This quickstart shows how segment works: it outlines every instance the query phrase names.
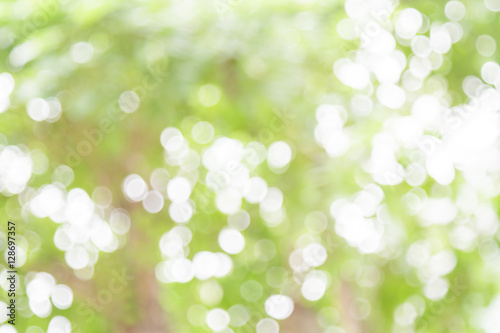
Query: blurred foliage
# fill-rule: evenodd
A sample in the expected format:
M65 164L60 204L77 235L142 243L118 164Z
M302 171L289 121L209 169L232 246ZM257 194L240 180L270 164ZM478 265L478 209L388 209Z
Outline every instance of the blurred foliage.
M71 165L75 177L68 189L81 188L90 194L100 185L113 192L112 206L127 209L132 223L128 234L121 239L120 248L110 253L100 252L91 279L78 279L65 262L64 253L52 241L59 226L48 218L37 218L30 213L22 194L0 196L0 217L17 221L18 235L27 241L27 261L20 269L17 332L42 332L26 328L37 325L45 332L52 317L62 314L83 332L210 332L208 325L194 326L186 316L193 305L202 303L200 290L206 282L194 279L187 283L160 283L155 276L155 266L164 259L158 245L162 235L177 225L168 214L168 203L158 214L150 214L139 204L126 199L122 190L123 179L134 173L147 180L155 168L167 168L172 178L181 170L167 165L159 136L166 127L178 127L193 149L201 154L206 147L189 138L193 125L202 120L212 124L216 137L227 136L245 143L257 140L267 147L275 141L286 141L293 150L293 160L287 168L276 173L263 163L250 172L283 191L286 216L278 226L270 227L262 218L257 205L243 204L251 217L250 227L243 232L246 244L243 252L231 256L234 267L230 275L215 279L224 292L221 301L204 307L228 309L235 304L245 304L258 320L267 317L263 307L267 297L284 291L265 282L270 267L284 267L293 286L285 293L295 301L294 314L280 322L282 332L337 332L335 326L347 332L482 332L474 322L477 310L488 305L499 290L497 261L487 261L479 253L480 245L469 251L453 250L458 262L448 277L450 291L442 300L432 301L423 296L418 270L407 263L407 249L418 240L428 240L438 248L452 248L449 238L451 225L422 226L400 199L414 187L404 182L393 185L380 185L384 192L384 203L399 235L391 255L363 254L336 233L329 206L337 199L351 197L372 181L362 162L370 155L373 136L384 128L385 118L410 114L411 102L395 110L379 104L372 89L362 91L374 101L372 114L357 117L350 110L350 100L359 92L343 84L334 74L333 65L339 58L351 58L361 46L359 39L343 40L336 31L339 21L347 17L342 1L247 1L243 0L169 1L1 1L0 8L0 72L9 72L16 82L8 110L0 114L0 145L23 145L30 151L40 150L48 159L46 170L31 177L28 185L32 190L53 182L53 171L60 165ZM487 56L479 55L475 46L478 36L488 34L498 42L499 15L487 9L482 1L463 0L468 13L460 23L464 35L443 58L443 64L426 79L418 94L435 92L438 80L444 80L451 106L469 102L463 90L463 79L470 75L479 76L484 62L498 60L497 53ZM289 256L309 232L304 222L314 210L328 216L328 228L313 238L325 246L329 258L318 268L329 274L326 294L318 301L307 301L292 278ZM200 182L194 187L192 197L198 209L188 224L193 235L188 258L201 251L221 252L217 238L228 219L214 204L215 196L201 184L207 171L195 171ZM315 140L315 109L322 104L342 104L350 113L345 126L353 126L352 155L332 159ZM54 309L45 319L32 314L24 290L24 277L30 272L47 272L74 291L73 305L67 310ZM123 269L136 278L122 292L113 294L111 302L95 312L88 307L89 300L108 288L109 277ZM395 324L395 310L413 296L427 308L421 315L428 325L420 330ZM35 121L26 113L28 100L37 97L45 99L57 97L63 110L57 122ZM402 1L388 18L392 20L403 8L416 8L432 22L447 22L444 10L447 1ZM458 173L454 183L443 187L430 177L419 187L429 194L438 192L455 200L463 177ZM123 91L133 91L141 98L138 110L128 114L119 110L118 101ZM250 303L241 296L240 287L248 279L260 282L264 296ZM277 254L265 262L255 255L255 244L264 238L273 241ZM83 41L92 47L91 61L78 63L71 54L71 48ZM83 141L90 141L89 134L95 141L89 154L72 154ZM362 285L364 273L380 275L372 286ZM396 45L409 58L413 53L410 46ZM498 195L484 199L498 209ZM110 131L101 131L103 118L109 120ZM404 167L410 163L403 153L397 159ZM251 329L232 327L234 332L255 331L255 322ZM498 251L498 232L490 245ZM359 313L368 302L369 306L367 317ZM210 199L202 210L200 196ZM15 49L28 48L16 56ZM71 156L79 160L72 165Z

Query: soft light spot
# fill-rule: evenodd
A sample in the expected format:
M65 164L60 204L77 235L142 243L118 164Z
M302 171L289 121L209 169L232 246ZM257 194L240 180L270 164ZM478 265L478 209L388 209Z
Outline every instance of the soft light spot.
M214 130L213 126L209 123L204 121L202 121L195 124L192 129L191 134L194 141L200 144L205 144L209 143L212 139L214 135Z
M453 0L447 3L445 7L445 14L447 18L453 21L459 21L463 19L466 13L466 9L463 3L459 1Z
M486 57L492 56L495 52L496 48L496 44L495 39L488 35L482 35L477 38L476 43L476 48L479 54Z
M413 38L420 28L422 26L423 20L421 13L417 10L413 8L406 8L401 11L398 16L395 23L395 30L397 35L405 39L409 39Z
M132 113L138 109L140 102L139 96L133 91L125 91L120 95L119 100L119 105L120 109L126 113Z
M89 62L93 56L94 52L94 50L91 44L84 42L79 42L74 44L73 44L70 50L70 55L72 60L75 62L80 64Z
M143 200L143 206L146 211L152 214L153 214L157 213L161 211L164 205L164 199L160 192L156 191L149 191Z
M147 183L145 182L143 178L136 174L131 174L125 178L122 184L122 188L124 193L129 199L133 201L138 202L143 200L147 193L148 187Z
M209 84L202 86L198 91L198 99L201 104L206 107L210 107L215 105L220 101L221 97L221 93L220 89L216 86L211 84Z
M266 318L259 321L256 326L256 333L278 333L279 331L279 325L275 320L268 318Z

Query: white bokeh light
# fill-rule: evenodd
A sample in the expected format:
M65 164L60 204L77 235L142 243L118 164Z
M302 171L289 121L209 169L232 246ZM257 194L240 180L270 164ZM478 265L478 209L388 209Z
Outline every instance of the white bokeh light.
M272 295L265 301L265 309L267 314L272 317L276 319L282 320L288 318L292 313L294 308L294 304L293 300L289 297L284 295Z
M227 228L222 230L219 234L218 239L219 244L222 250L223 250L229 254L236 254L240 253L243 249L245 245L245 239L243 235L239 231L232 229Z

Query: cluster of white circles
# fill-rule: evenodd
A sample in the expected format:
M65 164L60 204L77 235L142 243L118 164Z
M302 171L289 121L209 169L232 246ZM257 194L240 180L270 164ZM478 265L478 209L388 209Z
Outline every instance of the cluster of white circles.
M57 248L64 251L67 264L73 269L79 278L88 279L93 276L94 266L98 259L99 251L112 252L124 244L126 234L130 227L130 219L127 212L122 209L114 209L110 206L111 200L111 193L104 187L97 188L93 194L95 200L91 199L83 189L75 188L66 192L65 186L58 182L43 186L36 191L32 189L28 206L33 215L39 218L49 217L52 221L62 225L55 231L54 242ZM103 218L108 217L108 222Z
M492 260L491 246L479 245L481 237L492 238L498 230L498 219L489 200L499 194L500 153L498 147L500 91L500 64L491 60L483 64L480 77L470 76L463 79L463 90L470 99L465 105L451 106L452 100L445 77L432 73L446 63L446 55L463 36L464 28L460 22L467 16L468 5L456 0L448 1L443 9L448 22L431 22L429 18L414 8L407 8L396 12L390 1L347 0L345 6L348 17L338 23L337 30L341 38L349 40L359 37L362 46L347 58L338 60L334 65L334 73L343 84L360 92L351 99L350 110L356 117L364 116L375 110L379 121L383 122L382 130L373 136L371 156L362 166L376 183L383 185L397 185L405 181L413 188L401 198L410 215L416 215L420 226L451 225L450 244L458 250L469 251L478 245L483 260ZM383 192L371 184L372 190L363 189L352 203L340 198L332 204L331 213L335 220L335 231L363 253L380 253L389 240L386 234L393 223L381 203ZM453 271L457 262L456 254L436 239L415 241L406 252L406 262L416 268L419 281L423 284L423 295L430 300L443 299L450 288L446 275ZM318 123L315 132L316 140L333 158L343 155L349 147L349 141L341 135L347 115L343 106L333 105L320 105L316 112ZM395 323L402 327L411 326L425 311L425 302L416 295L397 308L394 314ZM421 186L426 182L428 176L451 193L450 184L460 182L457 200L450 199L451 195L437 195L430 198ZM489 35L480 35L475 42L480 56L489 57L497 50L495 40ZM500 12L500 2L485 0L484 4L489 11ZM397 160L401 156L410 156L410 163L405 167ZM408 58L395 47L399 45L412 51ZM370 95L376 96L380 106L372 106ZM485 315L481 322L496 322ZM496 325L487 324L482 326L487 331ZM357 132L356 121L348 129ZM410 115L402 115L408 108ZM455 175L461 171L461 179Z
M463 29L459 22L466 15L466 7L459 1L449 1L444 9L450 23L431 23L427 17L414 8L407 8L397 12L392 22L388 18L394 10L389 1L373 3L351 0L345 3L348 18L339 22L337 29L340 36L345 39L361 38L362 43L352 59L339 59L334 66L334 73L344 84L363 92L351 98L351 111L358 116L371 112L372 106L368 99L375 89L372 76L379 82L375 94L380 104L388 109L399 110L405 105L411 105L411 116L392 115L385 120L383 131L374 136L371 160L365 167L373 176L375 181L384 185L395 185L406 179L412 186L419 185L425 180L425 171L441 184L449 184L455 177L454 165L469 159L467 155L455 153L455 149L462 150L465 142L467 150L472 154L486 145L491 146L494 132L498 131L495 119L499 115L493 115L490 108L482 106L472 118L460 116L460 111L450 107L445 83L437 76L430 77L432 71L442 67L443 57L463 35ZM350 146L348 132L340 130L347 117L345 110L341 105L321 105L316 112L318 123L315 134L317 140L327 151L331 157L342 156ZM400 149L426 149L430 141L434 141L432 149L424 165L413 164L405 170L397 160ZM482 77L487 84L497 84L500 80L500 65L490 61L483 66ZM481 96L485 93L476 89L472 95L491 105L500 98L498 92L489 91L487 97ZM440 137L449 137L451 141L444 145L436 136L425 136L424 131L435 132L444 129ZM425 79L428 85L435 85L434 94L421 94ZM410 48L413 52L408 59L402 52L396 49L397 44ZM478 44L491 44L487 36L482 36ZM457 121L462 123L457 131ZM370 15L375 15L375 19L369 19ZM394 37L390 32L394 27ZM429 36L424 35L429 30Z
M249 324L250 312L248 308L241 304L237 304L226 310L219 308L214 308L208 311L201 306L193 306L190 310L190 312L199 311L198 316L203 317L197 322L190 320L193 324L198 325L205 323L213 332L225 332L230 333L234 332L229 326L236 328L240 328ZM263 318L256 322L254 328L257 333L279 333L279 323L275 320L282 320L288 318L292 313L294 309L294 302L290 297L283 295L271 295L266 299L264 307L266 314L272 318ZM188 318L190 314L188 311Z
M72 326L70 321L66 317L58 315L59 316L54 316L50 321L46 333L72 333ZM0 325L0 333L16 333L19 331L13 325L9 324ZM31 333L34 332L38 333L40 332L44 332L44 330L38 326L29 326L25 332Z
M136 174L129 175L124 181L122 187L125 195L130 201L138 202L142 201L144 208L151 213L157 213L162 210L166 199L170 199L169 214L172 220L178 223L187 223L195 213L196 204L190 197L192 190L197 183L203 184L211 191L216 193L215 203L217 208L224 214L233 215L240 211L243 199L252 204L259 204L262 218L271 225L279 224L286 215L282 206L282 192L276 188L269 188L265 180L257 176L251 178L249 173L267 158L269 168L274 172L280 173L285 170L293 157L293 153L290 145L282 141L273 142L267 150L260 142L251 142L245 146L238 140L225 137L218 138L200 154L195 150L190 148L189 142L177 128L168 127L161 134L160 140L165 152L165 160L167 165L180 167L178 175L170 180L170 173L165 169L157 169L151 174L150 182L153 189L149 190L147 182L140 176ZM214 132L212 125L203 121L195 124L192 129L191 134L194 141L198 144L204 145L209 143L213 140ZM202 164L207 169L205 180L199 180L199 168Z
M59 309L68 309L71 305L73 301L73 292L68 286L61 284L57 284L54 278L48 273L43 272L41 273L29 273L26 277L26 291L29 301L29 306L32 312L37 316L43 318L48 317L52 311L52 305Z
M161 211L166 200L170 201L169 216L175 222L180 224L164 234L160 240L160 250L165 260L159 263L156 268L156 278L163 283L186 283L195 278L203 281L200 290L200 297L206 305L213 306L220 302L223 292L222 287L213 278L220 278L229 275L233 268L233 261L229 255L237 255L245 249L245 238L242 232L250 225L250 214L242 209L243 199L250 204L258 204L261 217L270 226L278 225L284 218L283 193L278 188L270 187L264 179L256 175L251 177L252 171L266 159L269 168L272 172L281 173L286 170L293 157L293 151L290 145L283 141L275 141L267 148L259 142L251 142L245 145L238 140L225 137L214 138L214 130L211 124L202 121L195 124L191 132L192 139L199 145L211 144L199 153L190 147L190 143L177 128L169 127L162 132L160 140L165 152L166 165L178 167L178 175L172 178L166 169L157 169L151 174L150 181L152 190L143 178L136 174L130 175L124 180L122 188L127 199L134 202L142 202L146 211L153 213ZM194 188L199 183L215 194L215 207L227 217L228 226L222 228L218 236L218 243L223 252L200 251L188 259L192 234L188 223L195 212L195 199L190 198ZM189 320L196 325L206 325L214 331L233 332L228 326L240 327L247 323L249 316L248 310L242 305L236 305L227 311L217 308L202 311L205 315L187 315L194 318ZM274 319L284 319L290 315L293 310L293 302L288 296L274 295L266 301L265 309L268 315L274 318L264 318L256 324L257 331L263 333L279 332L279 325ZM274 244L266 244L261 240L255 244L256 255L263 260L270 260L274 255ZM242 295L246 300L254 299L255 293L247 290L254 290L250 282L242 291ZM199 169L202 165L206 170L205 179L199 179ZM156 205L146 202L155 193ZM193 308L191 312L198 312L202 310Z
M219 252L215 253L207 251L201 251L195 254L192 260L188 259L189 249L189 243L191 242L192 236L190 229L186 226L176 226L162 236L160 240L160 249L163 257L168 259L159 263L156 268L156 276L158 280L164 283L186 283L190 281L194 278L201 280L206 280L213 277L219 278L227 275L231 272L233 265L231 258L227 254Z
M389 227L390 220L384 217L385 210L380 205L384 197L384 193L380 187L374 184L370 184L354 196L353 202L343 199L339 199L333 202L330 209L331 214L335 221L335 232L347 241L350 246L357 247L361 253L378 253L384 250L386 243L384 240L385 229Z
M52 97L45 99L37 97L29 100L26 106L26 110L30 118L38 122L45 121L52 123L57 121L61 116L62 112L62 108L60 102L56 97Z

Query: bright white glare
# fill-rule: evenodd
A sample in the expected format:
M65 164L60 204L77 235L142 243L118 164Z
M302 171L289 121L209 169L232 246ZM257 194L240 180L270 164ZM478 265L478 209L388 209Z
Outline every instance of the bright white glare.
M268 150L267 159L268 165L272 168L280 169L284 167L290 163L292 156L292 151L289 145L283 141L279 141L271 144Z
M33 163L29 155L18 147L14 146L8 146L3 149L0 146L0 191L7 196L20 193L24 190L31 176Z
M265 301L265 309L267 314L272 317L276 319L282 320L288 318L292 313L294 308L294 304L293 300L289 297L284 295L272 295Z
M44 300L39 302L37 302L30 300L29 301L29 306L31 310L37 317L44 318L48 317L52 311L52 304L49 299Z
M37 194L30 202L30 206L32 213L36 216L41 218L51 216L57 213L62 210L65 204L66 199L65 194L60 188L54 185L50 184L51 185L42 186L39 190Z
M370 84L370 80L369 73L366 67L360 64L351 62L350 60L345 59L341 59L336 61L334 65L334 72L336 77L344 84L348 86L358 90L362 89L366 87Z
M346 0L344 4L345 10L348 16L352 18L360 18L366 15L367 14L369 9L365 2L361 0Z
M218 239L219 244L222 249L229 254L236 254L240 253L243 249L245 245L245 239L243 235L239 231L232 229L223 229L220 233Z
M457 209L455 205L450 198L430 198L426 200L421 210L418 215L424 225L441 224L447 224L454 220L457 214Z
M67 221L71 224L77 226L83 226L87 224L90 220L93 214L95 209L95 205L88 195L83 189L76 188L69 191L67 195L66 204L64 214Z
M208 279L216 274L218 269L220 265L220 260L218 256L214 253L206 251L200 251L194 255L193 259L193 263L195 268L195 277L201 280L205 280Z
M268 186L265 180L259 177L251 177L246 183L243 189L243 195L246 200L250 203L255 204L261 202L265 197L267 193Z
M314 244L310 244L304 248L302 253L304 260L305 263L311 267L317 267L321 265L325 262L327 258L327 254L326 250L323 245L316 243L312 243Z
M244 146L239 140L222 137L215 140L211 146L203 153L202 159L202 163L209 171L216 171L220 170L231 171L232 167L239 164L242 160L244 156Z
M365 46L368 51L373 54L381 56L387 56L393 53L394 49L395 51L396 42L392 34L377 24L373 24L372 29L376 29L376 33L372 33Z
M179 203L188 200L191 193L191 186L189 182L186 178L182 177L175 177L168 183L167 188L167 194L169 199L173 202Z
M55 280L50 274L46 273L39 273L26 285L26 292L30 300L34 302L40 302L48 300L55 286Z
M11 94L13 90L15 85L15 81L13 77L10 73L5 72L0 74L0 97L7 97Z
M283 193L279 189L274 187L270 187L268 190L266 195L260 204L260 209L264 211L265 212L274 212L278 211L281 207L283 203Z
M383 83L377 89L376 95L379 102L383 105L391 109L397 109L403 106L406 100L406 94L404 90L395 84Z
M436 52L440 54L444 54L448 52L451 48L452 42L450 35L448 31L442 28L431 28L430 39L430 45L432 49Z
M102 250L106 250L109 245L113 242L113 234L109 225L105 222L100 220L96 220L91 224L90 229L90 236L92 241L98 249Z
M220 211L225 214L228 215L234 214L240 210L242 202L242 196L241 192L233 188L227 188L218 192L216 198L216 205L219 210Z

